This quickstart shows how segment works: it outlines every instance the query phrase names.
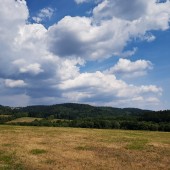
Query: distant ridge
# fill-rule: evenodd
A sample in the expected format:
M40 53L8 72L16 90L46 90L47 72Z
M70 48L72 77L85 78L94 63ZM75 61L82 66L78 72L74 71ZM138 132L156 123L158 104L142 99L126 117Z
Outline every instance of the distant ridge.
M119 108L103 106L93 106L88 104L72 103L63 103L63 104L43 105L37 105L22 107L14 107L4 106L0 105L0 108L2 112L11 112L11 110L14 111L26 112L32 117L47 117L51 115L53 115L58 118L63 117L67 119L75 119L89 117L107 117L131 115L139 115L143 113L149 112L153 112L149 110L144 110L136 108Z
M16 107L0 106L0 124L10 123L16 125L23 125L28 126L26 125L37 126L49 126L70 127L93 128L124 129L137 130L141 130L170 131L170 110L162 111L158 111L144 110L136 108L119 108L100 106L92 106L87 104L71 103L63 103L65 104L45 105L39 105L23 107ZM17 118L23 118L19 120L23 121L32 120L31 122L18 122Z

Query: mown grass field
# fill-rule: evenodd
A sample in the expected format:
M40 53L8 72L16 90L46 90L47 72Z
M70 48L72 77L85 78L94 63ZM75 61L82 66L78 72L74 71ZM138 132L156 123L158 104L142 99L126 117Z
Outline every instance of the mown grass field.
M12 115L4 115L0 114L0 117L10 117Z
M8 123L12 123L25 122L32 122L37 119L37 120L41 120L44 118L40 118L28 117L20 117L22 118L18 118L11 121L7 122L8 125Z
M7 122L7 124L18 123L24 123L24 122L28 123L32 122L36 120L42 120L43 118L27 117L20 117L22 118L17 118L13 120ZM57 120L62 121L70 121L72 120L60 119L51 119L52 122L59 121Z
M166 170L170 169L170 133L162 132L136 131L114 130L81 129L75 128L64 128L42 127L33 127L11 126L7 125L3 126L1 124L0 129L0 170L77 170L136 170L140 169L153 170Z

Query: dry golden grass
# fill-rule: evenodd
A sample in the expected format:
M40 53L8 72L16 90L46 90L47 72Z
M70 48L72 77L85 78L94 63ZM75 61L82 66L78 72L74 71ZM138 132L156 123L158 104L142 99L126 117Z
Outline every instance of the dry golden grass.
M169 163L170 161L170 133L160 132L129 131L117 130L105 130L89 129L67 128L39 127L30 127L8 126L0 126L0 169L5 170L44 170L121 170L136 170L140 169L153 170L166 170L170 169Z

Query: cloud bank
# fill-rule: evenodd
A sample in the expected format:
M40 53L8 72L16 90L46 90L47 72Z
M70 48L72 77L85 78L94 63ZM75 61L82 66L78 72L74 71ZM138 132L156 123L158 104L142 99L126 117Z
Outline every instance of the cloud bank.
M102 61L108 58L116 56L130 56L134 54L136 50L126 52L124 50L129 41L138 38L142 41L146 41L155 40L154 36L148 33L152 30L166 30L169 28L170 12L170 0L163 3L158 3L154 0L130 0L127 5L120 0L115 1L111 0L98 1L91 17L76 17L66 16L55 24L46 29L41 23L44 17L50 18L53 12L49 9L42 9L38 15L33 18L38 23L28 23L29 14L27 5L25 0L17 1L3 0L0 10L0 51L1 49L0 58L0 93L1 97L0 104L20 105L41 104L49 104L67 102L77 102L88 103L98 105L107 105L121 107L129 107L153 108L160 103L159 98L162 92L161 88L154 85L141 85L129 84L122 79L117 79L116 74L121 73L127 77L130 75L137 76L146 75L148 70L152 69L153 65L150 61L140 60L132 62L130 59L119 59L118 63L114 66L104 71L97 70L94 72L81 72L80 68L86 66L86 62L91 61ZM84 1L75 1L81 3Z

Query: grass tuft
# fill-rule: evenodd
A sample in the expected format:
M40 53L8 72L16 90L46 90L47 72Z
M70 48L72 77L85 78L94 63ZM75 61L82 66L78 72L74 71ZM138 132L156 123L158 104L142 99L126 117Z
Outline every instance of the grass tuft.
M36 155L47 153L47 151L43 149L34 149L30 151L31 154Z

